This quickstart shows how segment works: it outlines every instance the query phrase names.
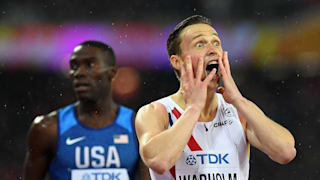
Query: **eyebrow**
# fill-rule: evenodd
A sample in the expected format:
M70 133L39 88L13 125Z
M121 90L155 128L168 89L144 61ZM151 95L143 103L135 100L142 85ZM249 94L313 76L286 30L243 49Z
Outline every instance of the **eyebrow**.
M204 34L200 34L196 36L191 39L193 40L202 36L204 36ZM218 34L214 32L215 33L210 34L216 36L218 37Z
M98 58L96 58L92 56L90 57L82 58L81 62L82 61L83 62L89 61L93 61L97 59ZM79 60L76 58L70 58L69 61L69 63L75 62L79 62Z

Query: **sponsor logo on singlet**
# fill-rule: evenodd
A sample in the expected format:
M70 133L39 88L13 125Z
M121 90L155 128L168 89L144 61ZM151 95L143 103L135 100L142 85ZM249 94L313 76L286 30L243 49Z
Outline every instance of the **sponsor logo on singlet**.
M87 137L84 136L80 136L82 137L73 138L72 140L69 136L66 140L66 144L68 145L72 145L81 141L85 139Z
M177 162L175 167L177 180L240 180L239 173L239 169L238 158L235 151L229 150L224 151L199 151L183 152L181 156Z
M225 116L230 117L234 116L231 110L229 109L231 108L226 107L228 108L224 108L223 111L225 115Z
M229 154L228 153L224 154L222 153L214 154L208 153L210 154L196 154L195 156L191 155L189 155L186 159L186 164L189 165L194 165L198 162L203 165L206 164L229 164L228 157Z
M186 164L189 165L195 165L197 162L196 158L192 155L189 155L186 160Z
M71 175L72 176L71 180L129 180L129 176L127 170L123 168L112 168L108 169L76 169L72 170Z
M231 119L230 120L226 120L214 123L213 125L215 128L218 127L227 125L231 125L233 122Z

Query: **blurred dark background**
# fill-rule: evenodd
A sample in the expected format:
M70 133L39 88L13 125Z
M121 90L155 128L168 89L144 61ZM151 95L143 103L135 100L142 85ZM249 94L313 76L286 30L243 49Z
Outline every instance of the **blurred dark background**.
M68 78L68 60L73 47L84 40L100 40L114 47L120 69L113 91L117 101L136 110L145 104L176 91L178 87L178 83L168 61L165 43L170 30L181 20L193 14L201 14L210 17L223 42L223 48L229 52L233 76L244 96L253 101L270 117L290 130L296 138L297 157L289 164L283 166L273 162L267 156L253 148L251 149L250 180L316 180L320 179L320 61L320 0L271 0L267 1L251 0L235 1L237 0L161 1L142 0L138 1L122 0L115 1L105 0L87 1L35 0L1 0L0 5L0 141L0 177L5 180L20 179L26 148L26 137L29 126L37 115L44 114L71 103L75 100L71 84Z

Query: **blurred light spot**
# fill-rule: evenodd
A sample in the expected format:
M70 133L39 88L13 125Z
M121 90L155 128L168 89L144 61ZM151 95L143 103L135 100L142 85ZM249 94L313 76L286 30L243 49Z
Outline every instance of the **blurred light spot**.
M119 68L116 76L112 84L114 97L115 95L117 99L123 100L127 100L135 96L136 95L140 85L141 80L139 75L137 71L133 68L129 67L123 67Z
M37 124L41 122L42 119L43 121L44 116L37 116L34 121L35 124Z

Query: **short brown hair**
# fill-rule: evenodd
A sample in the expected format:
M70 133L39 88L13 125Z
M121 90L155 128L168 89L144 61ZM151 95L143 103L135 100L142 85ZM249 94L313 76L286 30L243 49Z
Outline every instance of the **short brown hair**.
M169 58L169 60L172 55L181 55L181 49L180 45L181 43L180 34L184 28L185 29L188 26L196 24L207 24L211 26L213 26L212 25L211 21L207 18L203 16L199 15L194 15L185 19L175 26L175 27L170 34L167 40L167 50ZM178 71L175 69L174 70L176 74L178 78L179 76Z

